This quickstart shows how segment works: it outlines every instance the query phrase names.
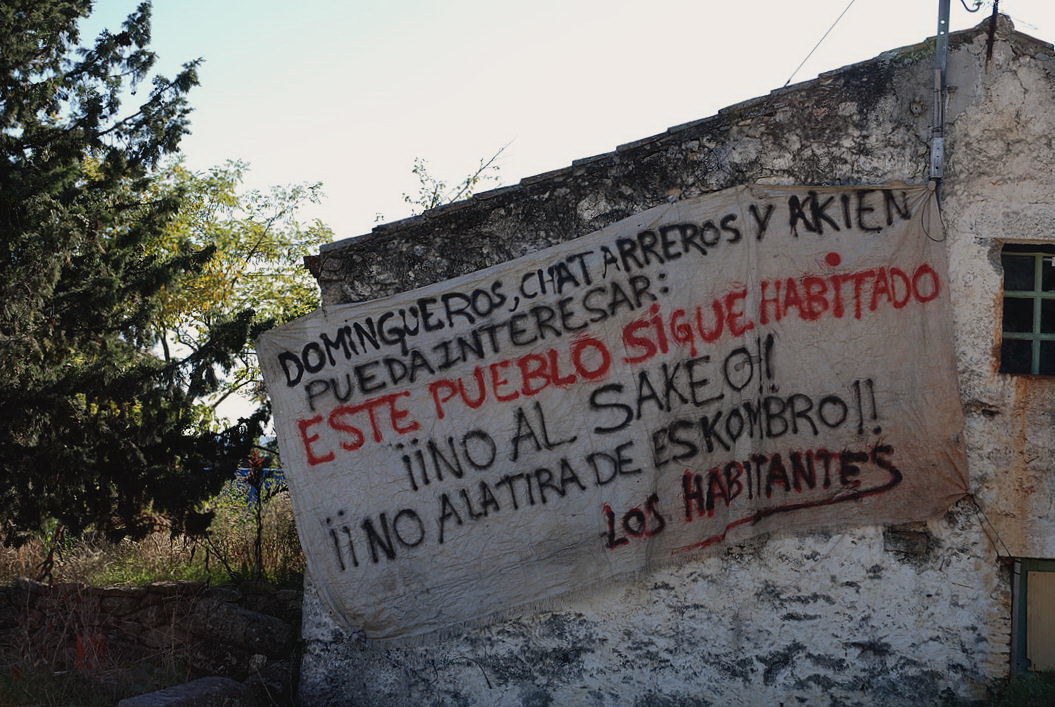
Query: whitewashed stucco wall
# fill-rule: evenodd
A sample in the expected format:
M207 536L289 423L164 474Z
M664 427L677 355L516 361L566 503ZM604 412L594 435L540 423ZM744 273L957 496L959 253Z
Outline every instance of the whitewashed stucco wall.
M972 477L980 502L1012 556L1055 558L1055 471L1052 460L1055 449L1055 379L998 373L1002 295L1002 275L998 253L1003 242L1055 242L1055 66L1049 51L1035 56L1017 54L1009 43L995 44L993 58L978 84L968 85L960 101L968 107L956 116L952 126L945 218L948 226L958 365L967 424ZM978 47L957 63L966 62L965 71L984 59L984 48Z
M568 602L561 610L526 616L465 632L436 644L398 649L369 648L334 625L308 583L302 628L305 644L300 693L303 704L931 704L943 700L981 700L989 681L1007 674L1010 588L1007 568L998 562L997 547L1030 557L1055 557L1053 381L997 374L1001 278L998 253L1001 240L1055 241L1055 117L1055 67L1051 47L1012 32L1003 20L991 63L985 60L986 32L981 28L952 36L950 124L944 216L947 224L958 358L972 483L994 528L985 528L972 501L962 501L942 517L915 526L778 534ZM718 115L437 212L380 229L369 238L332 244L313 265L328 304L370 298L460 274L584 233L673 197L689 197L747 181L843 184L926 179L931 75L929 47L920 44L723 111Z

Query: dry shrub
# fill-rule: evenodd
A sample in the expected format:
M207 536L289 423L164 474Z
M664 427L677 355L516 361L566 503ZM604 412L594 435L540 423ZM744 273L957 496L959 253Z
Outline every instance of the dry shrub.
M258 505L250 500L243 484L231 483L210 504L216 515L210 528L209 540L205 543L206 557L211 567L218 565L234 579L265 579L280 584L298 586L303 576L304 560L296 530L289 493L264 490L264 502ZM260 530L260 574L257 573L256 553L257 527L258 522Z
M33 538L26 544L17 548L0 546L0 579L6 582L19 577L30 577L35 575L46 554L43 541L38 538Z
M162 524L152 533L138 541L125 540L113 543L93 533L60 540L51 577L58 582L79 582L98 586L113 585L139 585L162 580L194 580L217 584L248 579L260 579L289 586L298 586L303 576L304 562L296 532L289 495L280 489L265 490L264 503L259 506L260 548L261 568L256 567L257 503L250 502L246 484L232 480L208 505L216 514L206 538L193 538L174 534ZM8 582L18 577L35 577L48 553L48 543L38 536L20 548L0 548L0 582Z

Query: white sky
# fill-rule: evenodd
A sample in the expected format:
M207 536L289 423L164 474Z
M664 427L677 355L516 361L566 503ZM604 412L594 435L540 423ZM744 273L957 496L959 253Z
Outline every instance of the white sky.
M205 57L200 86L192 92L193 132L182 144L190 166L203 169L233 157L250 162L249 186L322 181L328 198L310 213L333 226L337 239L369 232L379 211L390 221L408 215L401 194L417 190L410 168L416 156L426 158L433 175L453 183L473 171L479 160L511 142L500 160L502 184L567 165L574 159L600 153L780 87L849 0L638 1L608 0L299 0L155 0L153 42L163 73L189 59ZM936 27L938 0L858 0L796 77L795 82L933 35ZM1055 40L1055 3L1051 0L1003 0L1000 10L1012 16L1019 30L1048 41ZM115 28L139 0L98 0L96 12L84 28L86 40L100 25ZM974 26L989 14L990 1L979 14L967 14L959 0L952 0L952 29Z

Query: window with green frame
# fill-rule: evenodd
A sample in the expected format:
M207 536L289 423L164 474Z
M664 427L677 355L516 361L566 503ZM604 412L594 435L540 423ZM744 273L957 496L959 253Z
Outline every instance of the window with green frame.
M1005 244L1000 253L1004 276L1004 289L1000 372L1008 373L1055 376L1055 246L1035 244Z

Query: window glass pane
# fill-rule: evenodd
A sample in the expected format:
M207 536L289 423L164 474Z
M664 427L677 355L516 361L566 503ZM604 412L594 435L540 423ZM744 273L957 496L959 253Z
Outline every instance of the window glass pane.
M1004 300L1003 317L1003 331L1010 332L1024 332L1028 333L1033 331L1033 308L1035 300L1031 298L1020 298L1007 296Z
M1035 256L1009 254L1005 252L1001 256L1004 273L1004 290L1021 290L1032 291L1034 287L1035 263Z
M1027 340L1020 340L1004 339L1001 344L1001 372L1010 373L1031 373L1031 342Z
M1040 348L1040 361L1039 374L1044 375L1055 375L1055 341L1042 341Z
M1055 291L1055 257L1051 256L1044 256L1041 268L1042 290L1049 292Z
M1041 333L1055 333L1055 300L1049 299L1041 300Z

